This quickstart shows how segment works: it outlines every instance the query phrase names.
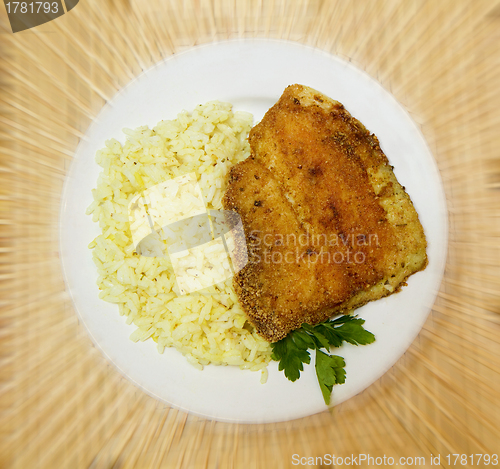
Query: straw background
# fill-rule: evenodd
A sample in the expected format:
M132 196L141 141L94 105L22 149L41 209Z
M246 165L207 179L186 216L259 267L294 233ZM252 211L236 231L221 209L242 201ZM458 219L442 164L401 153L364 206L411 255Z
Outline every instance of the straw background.
M185 0L81 0L74 10L55 20L28 31L12 34L5 9L0 6L0 413L0 468L281 468L292 467L292 455L308 456L365 454L420 457L441 454L441 465L448 467L445 454L500 453L500 78L500 1L487 0L329 0ZM436 304L416 341L390 372L361 394L328 412L291 422L263 425L237 425L204 420L169 408L141 392L114 370L94 347L76 317L64 287L58 255L58 217L62 184L80 138L107 100L136 75L166 57L194 45L237 37L283 38L315 46L348 59L380 81L408 109L421 128L439 165L446 191L450 215L450 243L445 277Z

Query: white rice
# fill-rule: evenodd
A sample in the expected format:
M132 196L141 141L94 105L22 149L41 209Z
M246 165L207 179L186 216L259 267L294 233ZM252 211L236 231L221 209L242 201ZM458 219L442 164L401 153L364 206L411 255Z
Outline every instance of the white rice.
M191 114L183 110L174 121L162 121L151 130L146 126L133 130L125 129L126 142L123 146L115 139L106 141L106 147L96 153L96 161L103 168L93 193L94 201L86 211L98 223L103 232L90 243L98 273L98 281L101 299L118 305L120 314L127 317L126 322L137 327L130 337L132 341L144 341L151 338L156 342L159 353L163 353L165 347L173 346L184 354L189 362L201 370L205 364L236 365L243 369L262 370L262 377L265 382L271 351L269 343L262 339L247 320L232 286L232 278L203 290L203 294L198 293L179 295L174 291L175 280L170 257L147 257L136 254L130 228L128 207L131 200L146 189L173 178L195 172L207 209L221 209L227 172L232 165L249 156L249 146L246 138L252 124L252 114L231 111L231 104L215 102L197 106Z

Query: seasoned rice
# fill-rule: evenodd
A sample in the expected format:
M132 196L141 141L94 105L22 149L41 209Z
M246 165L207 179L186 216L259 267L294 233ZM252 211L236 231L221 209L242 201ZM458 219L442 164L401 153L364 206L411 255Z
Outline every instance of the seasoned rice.
M154 339L161 354L165 347L174 347L185 355L189 362L200 369L206 364L237 365L242 369L263 370L263 380L267 375L266 366L270 360L271 346L258 335L246 318L232 286L232 278L198 292L184 295L178 294L172 264L169 257L144 257L136 253L130 228L128 208L132 199L146 189L182 175L195 173L202 192L206 209L221 210L226 178L231 166L249 156L249 146L246 138L252 124L252 116L247 113L232 111L230 103L211 102L196 107L192 114L184 111L174 120L161 122L151 130L146 126L133 130L123 129L127 139L124 145L114 139L106 141L105 147L96 153L96 161L103 168L93 193L94 201L86 211L103 231L90 244L98 273L99 298L117 304L121 315L126 316L126 322L137 327L130 337L134 342Z

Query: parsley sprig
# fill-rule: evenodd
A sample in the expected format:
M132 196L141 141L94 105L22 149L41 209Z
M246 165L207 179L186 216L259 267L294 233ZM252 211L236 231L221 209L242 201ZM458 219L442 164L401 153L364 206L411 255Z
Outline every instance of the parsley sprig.
M345 382L345 362L342 357L329 354L331 347L340 347L344 341L356 345L366 345L375 341L374 335L363 328L364 320L353 316L345 315L333 320L329 320L314 326L304 324L298 329L291 332L283 339L271 344L273 350L272 359L279 362L279 370L284 372L285 376L292 381L296 381L300 376L304 363L309 364L311 359L309 349L316 350L315 370L325 403L329 405L332 389L335 384L341 384Z

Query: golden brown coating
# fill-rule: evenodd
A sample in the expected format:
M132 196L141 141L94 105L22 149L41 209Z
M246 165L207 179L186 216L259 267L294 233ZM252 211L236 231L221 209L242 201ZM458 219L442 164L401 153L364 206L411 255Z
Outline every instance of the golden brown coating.
M425 235L411 200L397 180L376 138L339 103L312 89L301 85L287 87L279 100L249 134L252 156L232 168L223 208L237 211L242 219L249 251L249 264L235 276L234 283L242 306L259 333L270 342L278 341L303 323L314 324L325 320L337 313L346 313L368 302L398 291L410 275L425 268L427 263Z

